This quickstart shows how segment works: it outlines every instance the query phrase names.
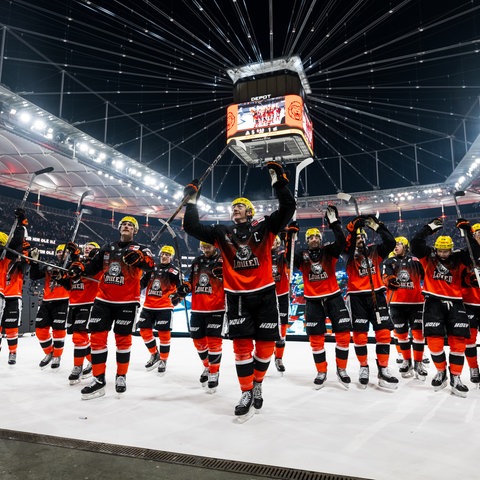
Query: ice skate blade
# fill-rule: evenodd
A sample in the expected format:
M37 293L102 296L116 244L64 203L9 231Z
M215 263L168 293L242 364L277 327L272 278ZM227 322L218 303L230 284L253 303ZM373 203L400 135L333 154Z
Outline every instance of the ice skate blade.
M348 391L350 387L350 384L349 383L345 383L339 379L338 380L339 385L341 385L344 389Z
M217 387L212 387L214 388L206 388L206 393L211 395L216 393L216 391Z
M379 379L378 386L387 390L396 390L398 387L398 383L390 383L380 380Z
M236 423L242 424L246 422L254 416L255 412L253 405L252 405L247 413L243 415L239 415L235 417L235 419Z
M79 379L71 380L69 380L69 384L72 386L73 385L79 384L81 380L80 381L80 377Z
M368 386L368 384L363 384L359 383L358 386L358 388L362 390L366 390Z
M91 400L91 399L103 397L105 395L105 391L103 387L102 389L98 390L95 392L88 394L82 394L82 400Z
M413 371L411 371L407 372L401 373L401 377L404 378L412 378L414 375Z
M425 382L427 377L426 375L424 376L416 374L415 375L415 379L421 382Z
M153 365L149 367L145 367L145 370L148 372L153 370L158 367L158 363L160 362L158 362Z
M83 374L81 375L81 379L87 379L91 377L92 377L92 372L88 372L90 373Z
M462 398L466 398L468 392L463 392L456 390L453 387L451 390L451 394L458 397Z

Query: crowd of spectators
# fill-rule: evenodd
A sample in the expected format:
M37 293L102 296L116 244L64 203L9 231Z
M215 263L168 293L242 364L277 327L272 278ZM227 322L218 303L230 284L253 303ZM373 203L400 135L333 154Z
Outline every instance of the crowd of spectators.
M74 229L76 214L74 205L70 208L60 208L49 206L39 206L27 201L26 208L29 224L28 231L32 245L36 246L47 256L53 255L56 245L70 240ZM112 219L106 211L98 211L94 209L88 209L89 214L84 214L76 236L76 241L80 246L89 241L95 241L101 245L118 239L117 224L121 217L129 213L119 213ZM152 217L146 224L146 217L138 218L141 227L137 237L139 242L151 247L156 256L162 245L167 244L176 245L167 230L155 243L151 240L161 227L161 223ZM419 228L430 221L434 216L429 217L410 219L400 221L383 219L386 225L394 236L404 236L410 239ZM9 232L14 219L13 212L19 205L20 201L0 194L0 231ZM188 237L182 229L180 220L176 220L172 226L177 235L176 241L182 256L192 258L198 254L198 242ZM456 248L464 248L464 241L455 227L456 215L450 215L444 218L444 227L441 233L452 237ZM323 220L320 217L317 224L314 219L304 223L300 221L301 232L298 239L300 247L303 242L302 231L312 226L321 227ZM480 214L466 214L465 216L472 224L480 221ZM330 230L324 228L325 240L329 241Z

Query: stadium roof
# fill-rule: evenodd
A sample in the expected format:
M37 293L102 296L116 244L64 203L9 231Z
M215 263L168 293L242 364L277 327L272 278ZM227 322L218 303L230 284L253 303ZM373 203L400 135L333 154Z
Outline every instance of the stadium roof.
M464 204L478 201L478 156L479 77L477 20L480 6L473 2L398 1L380 5L376 2L294 2L288 7L272 1L247 2L179 2L143 3L78 1L52 2L46 6L32 0L0 3L0 17L3 23L0 65L1 84L0 169L3 185L23 189L39 166L54 166L54 172L36 178L32 191L74 202L88 189L94 193L84 201L96 207L168 218L181 198L181 186L204 172L225 146L226 108L233 100L233 83L227 71L289 57L300 58L311 93L304 95L314 126L314 162L299 178L299 218L318 217L326 203L335 201L347 215L355 211L336 198L337 192L351 192L366 211L405 211L453 204L453 191L466 190L468 194L457 199ZM204 185L204 219L228 219L225 208L235 196L247 196L267 212L272 200L266 172L248 167L227 150ZM20 117L27 109L38 122L22 125ZM294 178L294 166L287 165L290 177Z

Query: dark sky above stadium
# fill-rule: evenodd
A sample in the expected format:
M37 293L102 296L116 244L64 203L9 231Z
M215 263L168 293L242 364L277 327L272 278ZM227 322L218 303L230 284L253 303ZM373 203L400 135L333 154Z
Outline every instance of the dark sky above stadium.
M9 88L80 129L114 147L183 183L202 173L225 145L226 109L232 102L233 85L226 68L297 54L302 60L312 91L305 99L314 125L315 160L301 189L312 195L332 194L339 190L362 191L441 182L452 172L452 165L460 161L470 141L478 135L478 100L480 89L479 0L447 2L432 0L375 1L251 0L102 1L60 0L47 2L14 0L0 2L0 23L5 26L1 82ZM254 199L271 194L266 178L248 169L229 152L215 169L213 179L204 193L221 200L239 192Z

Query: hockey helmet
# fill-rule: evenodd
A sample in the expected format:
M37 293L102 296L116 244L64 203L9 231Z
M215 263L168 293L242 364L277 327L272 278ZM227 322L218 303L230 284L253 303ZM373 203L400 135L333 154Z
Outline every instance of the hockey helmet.
M246 210L250 210L251 212L251 217L253 217L254 216L256 211L254 206L251 202L251 201L246 198L242 197L239 197L232 201L231 206L232 207L233 207L238 204L243 204L246 208Z
M0 232L0 245L5 246L8 240L8 235L6 233L2 232Z
M129 222L133 224L134 226L134 233L137 233L139 230L139 225L137 219L131 216L125 216L119 221L117 229L118 228L119 230L123 222Z
M55 250L55 254L59 254L57 253L62 252L65 250L66 244L59 244L56 248Z
M472 231L473 234L480 230L480 223L476 223L471 227Z
M321 239L322 237L322 235L319 229L317 228L308 228L305 234L305 240L308 241L308 239L312 236L316 235L320 236Z
M161 248L160 253L160 254L165 253L170 255L173 256L175 255L175 250L172 246L168 245L165 245Z
M437 250L449 250L453 249L453 241L451 237L449 236L439 236L436 240L434 244L434 248Z

